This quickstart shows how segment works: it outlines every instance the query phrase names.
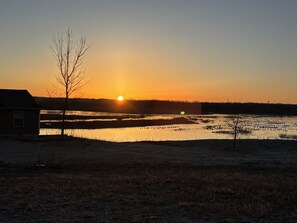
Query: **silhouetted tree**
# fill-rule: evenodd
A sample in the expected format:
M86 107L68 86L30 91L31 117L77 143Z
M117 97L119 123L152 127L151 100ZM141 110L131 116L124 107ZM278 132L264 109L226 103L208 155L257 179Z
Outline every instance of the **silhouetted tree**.
M79 91L86 83L86 79L83 60L90 45L88 44L86 36L82 36L78 38L74 38L71 29L68 29L64 32L59 33L56 35L54 35L50 47L56 60L58 68L58 73L56 76L56 80L59 86L62 88L64 100L62 111L61 135L64 136L65 118L66 111L69 97L75 92Z
M231 133L233 137L233 148L236 148L236 144L238 137L239 134L242 133L247 132L244 127L245 123L244 122L241 115L237 114L233 117L232 116L232 120L228 122L228 125L231 129Z

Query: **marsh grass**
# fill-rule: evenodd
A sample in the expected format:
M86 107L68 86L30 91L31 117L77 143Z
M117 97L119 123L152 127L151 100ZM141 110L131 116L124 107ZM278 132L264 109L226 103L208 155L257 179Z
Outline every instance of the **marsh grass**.
M264 222L276 221L295 222L297 215L297 179L295 170L255 169L238 169L226 167L214 168L201 168L189 165L165 165L135 164L125 165L118 165L100 166L89 168L85 166L80 169L62 168L37 170L33 169L17 169L9 173L4 174L0 179L0 221L10 221L14 219L31 219L26 222L40 221L45 220L55 222L71 221L78 222L194 222L202 221L209 222L233 221Z
M278 136L282 139L288 139L293 140L297 140L297 135L283 134L281 134Z

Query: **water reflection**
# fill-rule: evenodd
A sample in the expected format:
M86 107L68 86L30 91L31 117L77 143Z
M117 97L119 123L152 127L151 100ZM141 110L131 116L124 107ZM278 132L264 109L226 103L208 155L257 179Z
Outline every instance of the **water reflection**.
M110 141L119 142L148 141L184 140L207 139L226 139L231 137L228 133L229 129L227 123L232 116L228 115L182 115L196 124L162 125L164 126L135 127L123 128L90 129L78 129L66 130L66 134L80 137ZM242 120L246 128L252 133L248 134L241 134L238 138L247 139L297 139L297 117L280 117L270 116L242 115ZM128 115L126 114L122 114L91 112L82 112L72 111L67 114L80 115L103 116ZM155 119L172 119L176 117L180 117L180 115L142 115L144 116L137 118L150 120ZM45 128L40 130L42 135L53 134L60 134L60 129L47 129ZM48 111L43 111L42 114L49 114ZM54 111L54 114L58 114L59 111Z
M198 127L200 126L195 124L193 125L180 125L158 126L140 127L118 128L94 129L90 130L84 129L66 130L66 134L69 134L74 136L95 139L117 142L124 142L147 141L154 141L177 140L186 140L203 139L211 138L212 133L205 131ZM60 130L58 129L41 129L41 134L59 134Z

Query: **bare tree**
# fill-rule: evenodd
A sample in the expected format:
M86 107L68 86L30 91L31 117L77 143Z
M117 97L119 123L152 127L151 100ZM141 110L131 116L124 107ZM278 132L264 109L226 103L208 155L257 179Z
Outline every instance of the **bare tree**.
M86 55L86 53L90 46L87 41L86 36L82 36L78 38L74 38L73 33L70 28L63 32L54 35L50 47L56 60L58 68L58 72L56 76L56 81L63 93L64 101L62 111L61 136L65 135L64 134L65 124L65 116L67 108L68 99L76 92L80 90L86 83L87 80L85 75L84 62L84 58Z
M246 128L246 124L243 119L241 115L237 114L232 117L231 121L229 121L227 125L228 125L230 129L231 129L230 134L232 134L233 138L233 148L236 148L236 144L239 134L247 134L251 132Z

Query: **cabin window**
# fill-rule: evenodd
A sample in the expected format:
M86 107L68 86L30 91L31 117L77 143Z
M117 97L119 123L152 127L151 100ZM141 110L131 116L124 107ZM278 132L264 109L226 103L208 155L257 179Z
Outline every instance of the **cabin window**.
M16 127L24 127L24 112L22 111L14 111L13 116L13 126Z

